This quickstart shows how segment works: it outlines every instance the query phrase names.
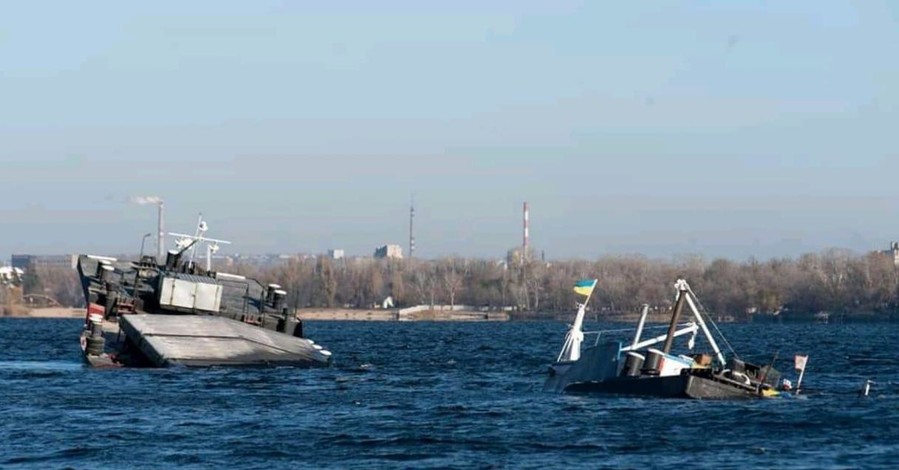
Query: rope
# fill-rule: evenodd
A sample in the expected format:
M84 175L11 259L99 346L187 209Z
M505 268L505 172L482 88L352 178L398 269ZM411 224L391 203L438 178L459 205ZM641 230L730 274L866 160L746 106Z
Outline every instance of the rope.
M727 339L720 330L718 326L707 312L707 310L693 291L691 286L688 283L687 288L698 308L700 314L704 316L707 322L711 324L721 340L730 352L735 358L740 358Z

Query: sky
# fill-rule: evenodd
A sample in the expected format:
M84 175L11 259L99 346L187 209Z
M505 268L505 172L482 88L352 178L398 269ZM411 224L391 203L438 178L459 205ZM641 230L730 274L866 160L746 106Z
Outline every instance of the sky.
M416 200L416 255L427 258L450 256L499 257L521 242L522 202L529 201L531 245L552 260L638 253L655 258L688 254L735 259L789 257L836 247L862 252L884 248L899 237L899 152L896 145L899 96L899 3L818 1L579 2L575 1L344 1L46 2L0 2L0 255L138 252L143 233L156 231L156 206L132 203L137 196L163 198L168 230L192 232L201 211L209 224L208 235L234 242L219 253L318 253L337 247L352 255L370 255L376 246L394 242L407 249L410 199Z

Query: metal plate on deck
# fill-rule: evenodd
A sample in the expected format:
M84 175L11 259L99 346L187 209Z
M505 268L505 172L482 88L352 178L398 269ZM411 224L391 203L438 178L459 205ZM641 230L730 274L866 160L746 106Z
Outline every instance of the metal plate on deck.
M178 365L190 366L238 365L242 366L265 365L277 365L326 366L330 357L308 340L265 329L227 318L212 316L180 315L136 314L123 316L120 321L122 329L132 342L158 367Z

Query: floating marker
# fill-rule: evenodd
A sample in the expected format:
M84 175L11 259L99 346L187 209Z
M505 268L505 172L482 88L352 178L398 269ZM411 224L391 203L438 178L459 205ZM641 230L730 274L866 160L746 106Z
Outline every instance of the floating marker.
M862 391L860 391L860 395L865 397L869 396L870 389L872 384L874 383L873 381L869 379L865 383Z

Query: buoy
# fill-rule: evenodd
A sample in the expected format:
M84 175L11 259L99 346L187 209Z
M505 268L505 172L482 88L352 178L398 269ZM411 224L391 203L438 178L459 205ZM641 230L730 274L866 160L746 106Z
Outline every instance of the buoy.
M865 397L869 396L871 385L875 382L869 379L865 383L862 390L860 390L859 395Z

